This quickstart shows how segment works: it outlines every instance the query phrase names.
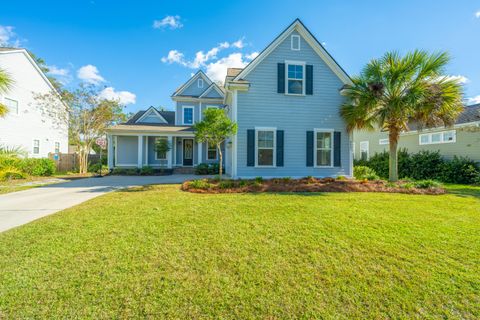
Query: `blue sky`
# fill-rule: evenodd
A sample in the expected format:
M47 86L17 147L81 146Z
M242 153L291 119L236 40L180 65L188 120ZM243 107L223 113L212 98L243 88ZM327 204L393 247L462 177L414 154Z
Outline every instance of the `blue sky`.
M389 50L404 52L417 48L433 51L446 50L454 57L448 69L448 74L461 77L465 83L465 93L471 103L480 101L480 1L295 1L122 1L79 0L75 1L7 1L2 3L0 13L0 41L25 47L46 60L56 76L71 87L81 79L96 83L104 89L105 96L120 97L127 105L127 111L135 111L153 105L172 109L171 93L184 82L200 67L215 78L222 79L227 66L242 66L268 45L276 36L296 18L300 18L348 73L352 75L357 74L365 63Z

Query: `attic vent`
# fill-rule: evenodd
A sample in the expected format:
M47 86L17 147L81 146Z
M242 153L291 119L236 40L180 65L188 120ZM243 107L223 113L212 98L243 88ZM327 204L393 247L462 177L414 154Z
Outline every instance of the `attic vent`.
M300 36L298 35L292 35L291 38L291 50L299 51L300 49Z
M204 83L203 79L199 79L198 78L197 83L198 88L203 88L204 84Z

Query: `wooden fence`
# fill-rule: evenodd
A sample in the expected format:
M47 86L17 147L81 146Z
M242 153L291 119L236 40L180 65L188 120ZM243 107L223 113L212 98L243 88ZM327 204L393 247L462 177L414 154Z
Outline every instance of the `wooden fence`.
M55 161L56 167L57 172L76 171L78 170L78 155L75 153L49 153L49 158ZM88 158L89 165L91 164L100 163L100 156L97 154L91 154Z

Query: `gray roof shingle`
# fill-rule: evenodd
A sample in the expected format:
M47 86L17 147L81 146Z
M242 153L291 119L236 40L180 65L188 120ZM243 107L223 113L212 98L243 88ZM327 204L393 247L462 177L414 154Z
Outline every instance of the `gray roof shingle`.
M146 123L144 122L140 123L136 123L136 121L149 109L138 111L136 114L123 124L128 125L143 125L164 126L174 126L175 124L175 112L173 111L160 111L155 108L154 108L167 122L166 124L162 123Z

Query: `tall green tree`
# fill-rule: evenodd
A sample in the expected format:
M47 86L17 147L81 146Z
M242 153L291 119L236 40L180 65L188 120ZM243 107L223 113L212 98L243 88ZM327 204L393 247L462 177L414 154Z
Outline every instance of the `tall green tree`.
M13 81L8 73L4 70L0 68L0 94L3 94L7 92L10 88L13 83ZM6 116L9 110L8 109L4 104L0 103L0 118L2 118Z
M389 138L389 181L398 181L398 141L401 132L409 130L409 123L415 123L419 128L439 126L452 126L463 109L462 97L463 89L459 79L445 75L445 68L450 59L448 54L444 52L431 54L420 50L416 50L403 56L395 52L386 53L382 58L370 61L361 72L359 76L352 78L353 85L345 87L341 93L347 97L347 101L341 108L341 114L347 125L347 130L382 130L388 132Z
M222 170L223 156L221 148L221 144L226 141L226 139L236 134L238 129L237 124L229 119L223 109L210 108L205 110L203 114L203 121L194 124L195 136L197 142L202 143L206 142L210 145L215 145L219 155L219 177L222 178Z

